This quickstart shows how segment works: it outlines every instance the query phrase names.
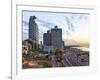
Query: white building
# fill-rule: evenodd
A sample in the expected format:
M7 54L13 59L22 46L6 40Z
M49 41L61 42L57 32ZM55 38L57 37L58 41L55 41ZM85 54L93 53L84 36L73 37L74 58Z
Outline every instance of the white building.
M44 52L48 52L48 54L51 52L53 52L53 46L43 46L43 50Z

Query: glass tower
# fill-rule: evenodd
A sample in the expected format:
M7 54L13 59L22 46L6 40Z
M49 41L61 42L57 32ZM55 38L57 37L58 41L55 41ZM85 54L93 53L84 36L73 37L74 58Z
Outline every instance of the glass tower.
M39 40L39 29L37 23L35 21L36 17L34 16L30 16L29 21L29 39L33 41L33 49L37 49L38 48Z

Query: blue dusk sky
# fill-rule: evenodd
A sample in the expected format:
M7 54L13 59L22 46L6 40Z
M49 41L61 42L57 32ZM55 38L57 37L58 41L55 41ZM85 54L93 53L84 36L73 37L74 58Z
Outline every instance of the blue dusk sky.
M49 29L54 28L55 25L59 26L58 27L58 28L62 28L62 33L63 39L66 45L67 44L71 42L71 40L76 41L79 43L84 44L89 44L89 26L90 28L89 20L90 22L89 17L91 15L84 13L67 13L69 12L64 13L48 12L44 12L28 11L23 11L22 17L23 16L22 22L23 26L22 25L23 29L23 40L28 39L28 31L29 27L28 25L30 16L35 16L37 17L36 22L38 24L39 30L39 40L42 41L43 39L43 33L47 32L47 30L51 30ZM67 41L70 40L70 42Z

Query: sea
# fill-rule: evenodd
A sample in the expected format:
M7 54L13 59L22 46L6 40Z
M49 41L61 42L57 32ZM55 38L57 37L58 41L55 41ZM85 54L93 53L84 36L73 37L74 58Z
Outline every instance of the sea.
M84 51L89 51L89 47L73 47L71 48L76 48L81 50Z

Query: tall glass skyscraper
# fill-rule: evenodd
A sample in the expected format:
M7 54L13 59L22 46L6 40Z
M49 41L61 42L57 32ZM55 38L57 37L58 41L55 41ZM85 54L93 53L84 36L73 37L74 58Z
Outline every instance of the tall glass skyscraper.
M33 49L37 49L38 48L39 40L39 29L37 23L35 21L36 17L34 16L30 16L29 21L29 40L30 38L33 42Z

